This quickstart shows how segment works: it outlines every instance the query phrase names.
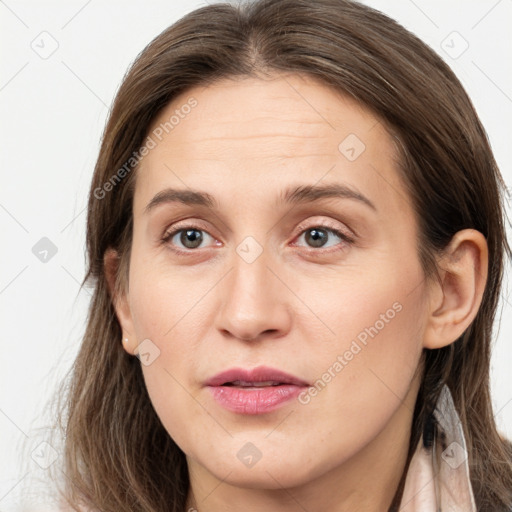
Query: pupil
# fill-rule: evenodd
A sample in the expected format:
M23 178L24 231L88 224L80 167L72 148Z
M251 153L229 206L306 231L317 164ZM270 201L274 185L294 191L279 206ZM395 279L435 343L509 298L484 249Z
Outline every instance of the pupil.
M310 232L313 243L311 244L315 247L321 247L325 241L327 237L324 230L320 230L315 228L309 230L309 234Z
M182 232L181 239L181 243L188 248L195 248L200 245L203 238L201 232L195 229L190 229Z

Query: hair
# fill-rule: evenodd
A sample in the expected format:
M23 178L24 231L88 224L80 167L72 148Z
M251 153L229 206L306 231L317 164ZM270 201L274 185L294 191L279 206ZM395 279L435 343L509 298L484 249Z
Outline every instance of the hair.
M84 338L66 384L60 389L58 425L64 433L63 488L59 491L71 508L107 511L184 512L189 485L186 457L161 424L147 393L139 360L126 353L121 344L122 332L107 283L104 256L110 247L119 253L115 290L118 294L127 290L133 220L132 206L137 166L129 173L124 166L142 146L157 115L172 99L196 86L210 85L224 78L268 77L273 73L294 73L313 78L319 83L352 98L374 113L398 143L398 172L409 193L419 230L418 255L427 280L438 276L437 259L457 231L471 227L486 236L489 253L488 276L482 302L473 322L455 342L441 349L424 349L421 361L423 373L413 417L407 464L390 510L398 508L408 464L418 442L432 426L432 412L444 383L449 387L466 436L470 477L478 511L505 511L512 503L512 445L498 433L493 413L489 378L492 329L501 289L505 255L512 256L505 232L504 184L485 132L469 97L452 70L432 49L394 20L376 10L350 0L261 0L239 4L219 3L191 11L156 37L136 58L122 81L106 124L90 189L87 224L87 271L82 285L92 283L93 291ZM105 185L123 165L126 172L105 194Z

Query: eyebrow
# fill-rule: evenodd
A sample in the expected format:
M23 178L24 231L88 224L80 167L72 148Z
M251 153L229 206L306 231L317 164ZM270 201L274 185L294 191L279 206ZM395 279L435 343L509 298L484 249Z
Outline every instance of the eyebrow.
M339 183L333 183L324 185L298 185L287 188L280 196L276 205L285 204L300 204L314 201L325 198L335 198L352 199L361 202L375 211L378 211L373 202L357 190L345 184Z
M291 186L284 190L278 197L275 206L279 206L285 204L293 205L302 204L315 201L326 198L339 198L350 199L358 201L377 212L376 206L365 196L358 191L345 184L337 183L323 185L297 185ZM212 209L218 209L218 203L214 197L206 192L189 189L188 190L168 188L161 191L155 195L145 208L144 212L148 213L159 205L178 202L187 205L194 205L203 206Z

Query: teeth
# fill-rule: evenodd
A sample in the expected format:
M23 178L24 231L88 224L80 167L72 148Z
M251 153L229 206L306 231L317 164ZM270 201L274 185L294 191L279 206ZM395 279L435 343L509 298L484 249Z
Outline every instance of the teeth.
M238 381L234 381L230 384L234 386L247 387L263 387L279 385L280 383L275 381L253 382L244 381L236 380Z

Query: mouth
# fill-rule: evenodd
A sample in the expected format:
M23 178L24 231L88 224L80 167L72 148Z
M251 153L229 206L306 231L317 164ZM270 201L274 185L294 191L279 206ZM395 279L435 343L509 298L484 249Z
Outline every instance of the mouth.
M206 381L204 385L211 386L224 386L247 387L263 387L283 385L308 386L311 384L302 379L286 372L273 368L264 366L260 366L252 369L236 368L229 369L218 374Z
M285 384L285 383L277 381L255 382L236 380L237 381L223 383L223 386L243 388L260 388L272 386L277 386Z
M261 366L253 369L234 368L220 373L210 379L205 383L217 403L227 410L240 414L254 415L268 413L275 410L291 400L309 386L307 382L283 371Z

